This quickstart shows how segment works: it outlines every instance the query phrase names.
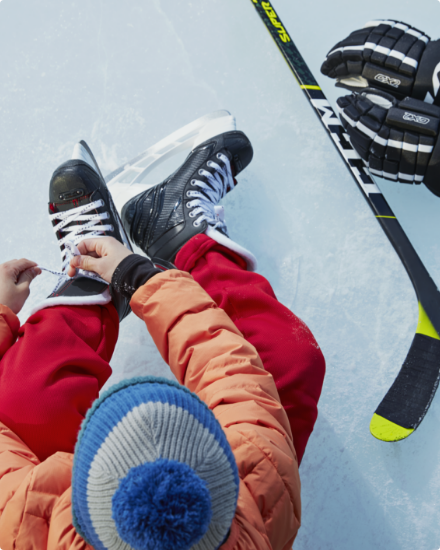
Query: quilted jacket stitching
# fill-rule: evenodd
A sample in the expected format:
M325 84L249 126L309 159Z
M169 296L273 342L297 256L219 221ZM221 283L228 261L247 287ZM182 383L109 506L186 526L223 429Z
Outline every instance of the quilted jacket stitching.
M18 532L13 544L15 550L16 546L16 542L17 540L20 536L22 529L24 525L24 517L27 513L26 510L28 502L28 495L31 490L30 488L33 482L33 478L35 477L35 469L36 471L35 467L31 472L30 479L26 487L25 498L24 505L22 509L22 513L19 524L19 528ZM6 505L5 509L5 511L7 507Z
M284 487L285 491L289 496L289 499L292 505L292 509L294 507L293 500L294 500L294 496L289 490L288 486L283 479L279 474L277 469L273 462L267 454L257 445L252 441L244 434L240 430L236 431L241 434L247 441L261 452L263 456L263 460L267 460L271 466L275 469L276 475L281 481ZM275 508L276 504L263 518L264 522L266 522L266 517L271 517L273 514L273 509ZM250 471L246 476L250 475ZM255 501L254 495L252 495ZM255 465L252 470L254 469L256 465ZM262 462L260 460L259 464Z

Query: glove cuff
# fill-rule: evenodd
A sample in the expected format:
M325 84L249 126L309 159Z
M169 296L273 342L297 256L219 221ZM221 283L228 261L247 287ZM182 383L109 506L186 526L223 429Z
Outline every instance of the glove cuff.
M154 266L150 259L137 254L131 254L122 260L114 271L110 286L110 292L113 299L115 299L116 294L120 294L125 298L130 300L135 291L152 277L162 271Z
M438 139L435 145L424 177L423 182L428 189L435 195L440 197L440 139Z
M421 58L417 72L412 93L412 97L419 99L428 103L433 103L440 106L440 95L439 91L440 85L440 40L435 40L428 43Z

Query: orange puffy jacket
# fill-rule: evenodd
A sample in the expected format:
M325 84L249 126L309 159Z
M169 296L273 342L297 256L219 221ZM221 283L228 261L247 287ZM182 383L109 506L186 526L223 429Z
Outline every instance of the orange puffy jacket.
M300 524L300 484L297 461L287 416L281 405L272 376L266 372L254 347L246 341L227 315L187 273L173 270L155 276L136 292L131 301L132 311L143 319L161 354L179 381L205 401L218 419L232 448L239 469L240 483L238 503L229 538L222 546L222 550L290 550ZM0 550L92 550L74 529L71 516L71 480L73 453L58 452L41 463L27 446L4 424L0 423ZM0 355L14 343L19 326L18 319L7 306L0 306Z

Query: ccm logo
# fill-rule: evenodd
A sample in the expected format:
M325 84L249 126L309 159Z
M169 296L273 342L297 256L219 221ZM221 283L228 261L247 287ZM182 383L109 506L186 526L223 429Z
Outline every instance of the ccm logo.
M404 116L403 117L404 120L410 121L426 125L430 122L430 119L425 117L419 116L412 113L405 112Z
M376 80L382 83L393 87L398 88L401 83L402 82L398 79L389 77L389 76L381 74L377 74L374 78Z

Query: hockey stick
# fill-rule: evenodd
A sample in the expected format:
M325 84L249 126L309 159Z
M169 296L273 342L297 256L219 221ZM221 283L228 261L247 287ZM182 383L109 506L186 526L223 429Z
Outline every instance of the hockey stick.
M440 293L383 196L366 169L361 159L352 146L346 133L306 63L296 47L270 2L257 0L251 0L258 13L287 62L296 79L333 141L340 154L368 202L381 226L400 258L413 284L419 302L419 315L416 333L407 356L397 377L386 395L375 411L370 424L370 430L373 436L384 441L397 441L408 437L421 423L430 405L439 384L440 374Z

